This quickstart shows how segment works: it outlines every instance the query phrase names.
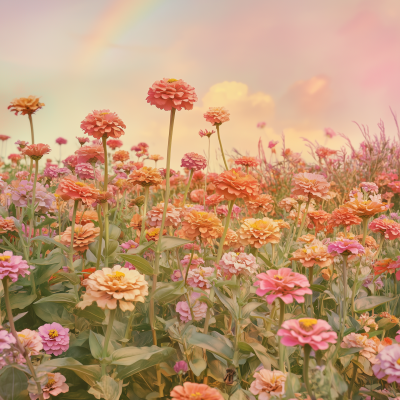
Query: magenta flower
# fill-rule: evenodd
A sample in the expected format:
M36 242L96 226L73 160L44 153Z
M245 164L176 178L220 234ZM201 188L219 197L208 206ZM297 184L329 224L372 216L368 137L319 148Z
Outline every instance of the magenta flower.
M261 122L257 123L257 128L263 129L266 125L266 122Z
M219 265L225 277L229 279L234 275L237 276L251 276L256 273L259 266L256 262L256 258L251 254L230 252L224 254L221 259Z
M395 340L398 342L400 342L400 330L396 332L397 336L396 334Z
M207 304L203 302L199 302L197 299L202 295L196 292L192 292L190 299L193 315L195 321L199 321L205 317L207 312ZM180 314L180 318L182 322L187 322L192 320L190 309L188 303L185 301L179 301L176 306L176 312Z
M178 374L185 374L188 370L188 366L186 362L184 361L179 361L175 363L174 367L174 371Z
M77 173L78 178L84 180L88 179L93 180L94 178L95 177L93 168L91 164L87 163L80 163L76 165L75 170L76 175Z
M7 332L7 331L2 329L1 331L0 329L0 353L4 352L7 350L11 349L11 345L15 344L16 343L16 339L15 338L12 334Z
M125 242L120 245L124 250L128 251L128 250L137 248L139 245L138 243L133 240L128 240L130 241Z
M173 282L176 282L182 280L182 275L180 270L174 270L170 277Z
M199 133L200 137L208 137L208 139L211 135L215 133L215 131L213 130L210 131L206 129L202 130L200 130Z
M57 138L55 142L60 145L67 144L67 140L64 138L60 137L58 138Z
M47 372L47 380L44 381L44 385L42 385L43 397L46 400L51 398L49 397L57 396L62 393L67 393L69 390L69 386L65 383L67 378L60 373L51 373ZM39 395L36 393L30 393L30 399L35 400L39 398Z
M337 135L333 129L329 128L325 128L325 135L330 138L332 138L336 136Z
M360 255L365 253L365 250L363 246L356 240L346 239L342 239L344 240L337 240L333 242L328 245L328 251L331 253L335 253L347 255L353 254L356 255Z
M53 354L57 356L68 350L70 338L68 333L70 329L62 327L59 323L54 322L51 324L46 324L42 326L38 329L43 344L43 348L47 354Z
M281 268L278 270L269 270L265 273L258 274L257 278L261 280L255 282L254 286L258 287L256 294L263 297L268 293L271 293L266 296L266 301L270 304L272 304L276 298L280 298L285 304L290 304L295 300L299 303L304 303L304 296L307 294L312 294L309 281L304 275L294 272L289 268Z
M271 140L268 145L268 148L272 149L273 148L278 144L278 141L273 141Z
M78 163L78 159L77 155L71 155L62 161L65 167L67 167L71 169L72 170L75 168Z
M29 275L30 273L29 269L33 269L33 267L28 265L26 261L22 259L22 256L18 256L14 255L11 251L5 251L4 253L0 253L0 279L3 279L8 276L13 282L16 282L20 276L24 277L25 275Z
M228 206L226 205L222 205L217 207L216 208L217 215L225 217L228 215ZM239 219L239 214L240 216L241 209L239 206L235 205L233 205L232 214L230 215L234 218Z
M87 137L76 137L76 138L82 147L85 143L87 143L91 140Z
M196 153L192 152L188 153L186 153L183 157L181 161L181 167L186 168L190 170L192 169L196 171L202 170L202 169L206 168L207 164L207 161L205 157Z
M148 93L147 102L163 110L168 111L175 107L179 112L182 108L188 110L193 110L193 105L198 99L194 88L181 79L170 79L164 78L161 80L157 81L149 88Z
M386 379L389 384L395 382L400 384L400 347L397 343L386 347L377 354L376 357L378 360L377 364L373 365L372 369L375 375L378 379L382 379L386 377Z
M130 270L136 270L136 267L132 264L128 262L124 262L126 263L123 266L123 268L126 268Z
M299 345L301 346L310 345L313 350L324 350L328 349L330 343L335 343L337 339L337 333L333 332L331 326L325 321L312 318L303 318L298 320L293 319L284 322L278 331L277 334L282 337L281 343L287 346L294 346Z
M82 122L80 126L83 131L87 134L99 140L104 136L107 138L118 138L125 133L123 129L127 128L126 127L122 120L118 116L117 114L108 110L94 110L92 113L88 114Z
M196 268L197 267L201 264L203 264L205 263L204 259L195 254L194 255L192 259L190 267L192 268ZM192 255L188 254L184 256L184 257L181 261L181 265L184 267L186 267L189 263L191 256Z

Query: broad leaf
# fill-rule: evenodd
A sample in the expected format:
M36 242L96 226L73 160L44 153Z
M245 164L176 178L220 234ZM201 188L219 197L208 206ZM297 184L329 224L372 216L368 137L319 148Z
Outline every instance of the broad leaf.
M358 299L354 302L355 310L358 313L363 313L371 310L394 299L394 298L382 296L367 296L369 297L365 297Z
M130 255L122 253L118 253L117 255L121 257L124 260L130 263L135 266L136 269L140 272L146 275L153 275L154 271L150 263L145 259L144 258L137 255Z
M64 280L68 280L72 285L75 285L80 284L80 277L75 273L69 273L61 271L58 272L58 273L54 275L55 279L60 281L60 279Z
M192 345L194 345L210 351L211 352L229 361L231 361L233 357L233 351L225 342L210 335L206 335L202 333L196 332L188 337L188 342Z
M186 289L183 281L176 281L178 282L167 283L163 283L159 284L154 294L154 298L157 303L162 304L167 304L175 300L182 295L186 293Z
M33 304L33 308L37 316L47 323L57 322L65 327L72 328L74 327L74 320L72 315L68 313L66 309L59 303L55 303L47 302L48 303Z
M25 293L19 293L17 294L10 294L10 300L11 308L14 309L23 309L32 303L34 302L37 297L37 295L33 294L29 295Z
M198 376L207 368L207 364L203 357L203 351L201 348L194 346L192 350L192 355L190 360L189 361L190 368L196 376Z
M28 392L27 393L28 381L27 377L21 370L14 368L9 368L0 375L0 395L2 399L7 400L16 400L29 399Z
M188 240L175 237L171 236L163 236L161 240L161 247L160 252L165 252L163 251L174 249L174 248L182 246L189 243L192 243L193 241Z
M92 331L90 331L89 336L89 344L91 353L93 357L97 359L101 359L102 357L102 353L104 340L104 336L97 334Z
M238 304L235 302L230 298L226 296L215 287L214 289L217 296L222 303L233 317L236 321L238 319L238 315L239 309Z
M50 302L53 303L71 303L76 304L77 300L74 294L70 293L56 293L56 294L42 298L33 304L38 304Z
M264 303L253 302L251 302L247 304L242 308L242 317L243 319L247 319L253 311L263 304Z
M121 398L123 381L116 382L114 379L109 376L105 375L106 376L102 376L99 382L88 390L88 393L93 394L97 399L114 400L118 400Z
M357 353L362 350L364 349L359 347L358 347L355 347L351 348L340 348L338 354L339 359L341 357L343 357L352 354Z
M38 236L33 238L30 240L35 241L43 242L45 243L54 245L59 248L63 250L68 253L69 253L69 247L66 246L60 243L53 239L46 236Z
M269 354L267 352L264 346L261 344L257 342L251 342L247 344L252 347L254 352L264 366L264 368L271 370L271 364L276 369L278 369L278 362Z
M93 304L83 309L79 309L76 311L76 315L80 317L86 318L87 320L92 321L96 323L100 323L105 319L105 315L104 311L100 308L98 307L96 303L93 303Z

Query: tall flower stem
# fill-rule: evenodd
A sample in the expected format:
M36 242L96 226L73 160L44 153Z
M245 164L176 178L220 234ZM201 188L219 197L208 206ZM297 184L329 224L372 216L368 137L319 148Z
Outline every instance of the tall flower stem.
M144 188L145 194L145 198L143 206L143 210L141 227L140 242L138 243L142 244L145 238L145 224L147 208L148 201L149 195L149 186L145 186Z
M346 255L342 255L343 257L343 271L342 275L343 285L343 302L342 300L343 306L343 312L342 310L343 317L343 321L341 325L340 333L340 337L339 341L341 341L343 337L347 315L347 260L348 256Z
M34 130L32 116L31 114L28 114L29 122L30 122L31 138L31 144L34 144ZM33 161L31 158L30 163L30 167L29 176L31 176L32 172L33 165Z
M306 204L306 206L303 214L301 223L300 228L297 235L296 240L301 236L305 223L309 207L311 199L309 199ZM299 214L301 210L301 207L299 207ZM297 219L296 217L296 221L297 223Z
M363 233L362 242L362 246L365 246L366 239L368 228L368 216L366 219L365 216L362 220Z
M101 365L102 375L103 377L106 373L106 365L103 360L107 357L107 352L110 339L111 335L116 312L116 309L112 310L110 310L109 319L109 320L104 341L104 345L102 353L102 363Z
M281 342L281 337L279 340L279 368L283 373L284 371L285 348ZM279 327L280 329L284 321L285 309L285 304L281 298L278 298L280 306L279 323Z
M33 233L34 227L34 218L36 207L35 208L36 194L36 189L38 173L38 160L35 160L35 172L33 185L32 198L32 206L31 204L32 213L30 223L30 236L28 237L32 238L34 235L34 231Z
M205 206L205 202L207 194L207 179L209 170L210 156L210 136L206 136L208 137L208 150L207 163L207 167L206 171L205 178L204 193L205 191L204 200L204 208Z
M223 148L222 143L220 136L219 127L221 124L215 124L217 132L220 148L224 163L226 170L228 170L228 166L226 161Z
M74 203L73 214L71 224L71 240L69 252L69 257L70 267L73 271L74 268L73 265L73 256L74 252L73 248L74 240L74 233L76 216L79 200L75 200Z
M105 241L105 246L104 267L107 268L108 266L108 261L109 227L108 203L109 202L105 202L103 208L104 206L104 219ZM107 192L108 186L108 157L106 141L107 138L105 134L102 137L102 142L103 146L105 163L104 168L104 184L103 189L106 193Z
M232 211L235 201L236 200L231 200L229 203L228 209L228 213L225 221L225 225L224 229L223 234L220 241L218 250L216 263L218 264L221 259L223 250L224 242L229 228Z
M311 346L307 344L304 347L304 361L303 378L307 391L310 397L312 398L312 391L310 386L309 377L309 360L310 358Z
M189 188L190 188L190 186L194 172L194 169L192 169L190 170L189 179L185 189L183 200L183 207L184 207L186 200Z
M97 209L98 221L100 230L98 238L98 245L96 259L96 270L98 270L100 266L101 255L102 247L103 227L102 217L101 214L101 206L99 205L98 204Z
M22 345L20 341L14 324L11 306L9 298L9 278L5 277L2 281L4 290L4 297L6 308L8 318L11 332L14 337L16 341L17 346L20 352L24 356L27 365L37 386L39 398L40 400L44 400L40 382L37 377L29 355L26 350Z

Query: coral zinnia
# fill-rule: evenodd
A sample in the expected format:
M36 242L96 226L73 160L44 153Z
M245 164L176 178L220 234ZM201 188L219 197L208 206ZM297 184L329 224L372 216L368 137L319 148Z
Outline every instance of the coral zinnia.
M357 225L361 223L362 219L357 215L353 209L345 207L341 207L334 210L333 211L327 223L328 229L330 231L335 227L342 225L343 226L348 227L352 225Z
M105 159L104 158L104 150L102 146L100 145L95 145L91 146L83 146L77 150L76 149L75 153L77 157L77 163L88 163L92 164L97 162L104 163Z
M257 167L260 163L258 159L254 157L244 156L235 160L235 164L247 167Z
M126 127L122 120L121 120L116 113L111 112L108 110L96 110L91 113L87 115L80 125L81 129L87 134L97 139L101 139L103 136L107 137L118 138L125 133L123 129Z
M14 223L14 219L10 217L2 218L4 217L0 216L0 234L6 233L11 231L15 231L17 230Z
M256 248L260 248L264 245L268 243L278 243L280 239L281 235L278 223L277 223L271 219L265 217L262 219L257 219L251 218L245 219L241 227L237 232L241 244L245 245L249 245Z
M197 171L204 169L207 165L207 161L205 157L196 153L192 152L188 153L186 153L183 157L181 161L181 167Z
M148 211L146 215L147 217L146 222L149 226L154 227L160 227L162 220L164 207L164 203L160 203L155 206L149 211ZM180 214L175 208L172 204L168 204L166 216L165 221L165 227L171 226L175 228L179 225L181 221L180 218Z
M325 321L312 318L302 318L298 320L293 319L285 321L277 332L278 336L281 336L281 343L286 346L294 346L299 345L304 346L307 344L311 346L313 350L324 350L328 349L330 343L335 343L337 339L337 333L333 332L331 326Z
M220 260L219 265L224 275L227 279L231 279L232 275L239 276L249 276L254 275L259 267L256 261L256 258L251 254L230 252L224 254Z
M119 147L122 147L123 143L121 140L117 139L110 139L106 141L107 145L108 146L113 150L114 150Z
M258 287L256 294L263 297L268 293L271 293L266 296L266 301L271 305L277 297L283 300L285 304L290 304L295 300L299 303L304 303L304 296L307 294L312 294L309 281L304 275L294 272L289 268L282 268L278 270L269 270L265 273L258 274L256 278L261 279L253 284Z
M207 196L205 200L205 204L208 206L214 206L218 204L223 201L224 201L224 197L223 195L213 194L214 195Z
M175 386L170 395L172 400L224 400L224 398L219 391L204 384L201 384L189 382L185 382L182 386Z
M137 170L132 171L128 178L129 182L134 185L147 186L154 186L158 185L162 183L162 178L160 173L158 169L145 166Z
M96 201L99 194L100 194L99 190L94 187L94 185L88 185L84 183L78 181L74 176L71 175L66 177L61 180L57 189L56 192L62 199L66 201L71 199L74 200L81 200L83 204L90 205Z
M95 301L100 308L115 310L118 304L121 311L133 311L134 307L133 302L144 302L144 297L148 295L148 284L145 279L144 275L140 274L137 270L130 270L119 265L115 265L112 269L108 268L104 268L96 271L82 282L87 288L82 301L77 304L78 307L83 309L91 304Z
M304 267L311 267L316 264L322 267L327 267L333 263L333 255L328 252L328 247L318 240L314 240L313 242L307 245L303 248L297 250L293 253L293 257L289 260L299 261Z
M44 155L49 153L51 149L50 148L47 144L43 144L39 143L41 144L33 144L29 145L22 149L21 153L26 156L29 156L31 159L36 160L40 160L43 156Z
M93 243L98 235L100 234L100 228L96 228L93 223L88 223L84 225L75 224L74 229L74 237L73 250L79 252L83 252L88 249L89 244ZM63 232L60 238L60 242L65 245L70 246L71 242L71 225Z
M117 150L113 155L113 161L115 162L119 161L124 162L128 160L129 160L129 152L124 150Z
M205 113L203 115L207 122L210 122L212 125L221 124L230 120L229 116L231 116L229 112L226 108L222 107L210 107L208 111Z
M293 184L294 186L292 190L292 195L301 195L306 196L310 198L316 198L327 199L329 196L328 191L329 193L330 184L328 183L323 175L304 172L294 175L293 180Z
M396 222L396 221L385 218L386 219L378 218L372 221L369 225L369 229L373 232L380 233L388 240L392 240L396 239L400 237L400 223Z
M375 261L373 265L374 275L380 275L386 273L392 274L396 272L396 269L400 268L400 263L398 260L396 261L390 258L386 258L384 259Z
M316 231L317 232L324 228L324 225L326 221L330 218L330 214L323 210L319 210L315 211L308 212L308 216L313 224L314 224Z
M42 387L43 397L46 400L51 398L49 397L57 396L62 393L67 393L69 390L69 386L65 383L67 378L60 373L54 373L46 372L47 379ZM35 400L39 398L39 395L36 393L30 393L30 400Z
M161 80L157 81L149 88L148 93L147 102L162 110L169 111L173 108L177 109L179 112L182 108L188 110L193 110L193 105L198 99L194 88L181 79L170 79L164 78Z
M370 217L378 213L387 211L387 204L382 203L377 201L367 200L360 200L357 198L355 198L350 201L346 202L342 207L348 208L354 211L355 215L361 217Z
M42 108L45 104L39 102L39 97L33 96L31 95L26 98L20 98L14 99L8 107L9 110L15 113L16 116L20 111L22 116L27 114L30 115L36 112L37 110Z
M84 211L83 213L79 211L76 212L76 221L75 219L76 224L78 224L85 225L94 221L98 221L98 215L96 211L90 210L86 210L88 211Z
M282 398L285 393L285 385L287 377L285 373L278 370L271 371L267 369L262 369L256 373L252 376L256 379L251 383L249 390L252 394L257 395L260 400L269 400L272 396L275 398Z
M246 202L247 207L250 214L255 214L259 212L260 212L265 215L273 210L273 197L267 194L260 194L260 195L249 198Z
M229 248L235 249L239 246L238 237L238 236L235 231L231 230L233 229L228 229L225 239L223 247L224 251L225 250L231 249Z
M216 187L216 193L224 196L226 200L234 200L240 198L247 199L253 197L259 193L259 184L257 180L253 177L237 169L232 169L223 172L217 176L213 183Z
M182 229L186 237L192 240L199 238L203 241L211 244L212 240L217 238L222 235L223 229L220 219L214 214L201 211L192 210L191 212L187 213L182 224Z

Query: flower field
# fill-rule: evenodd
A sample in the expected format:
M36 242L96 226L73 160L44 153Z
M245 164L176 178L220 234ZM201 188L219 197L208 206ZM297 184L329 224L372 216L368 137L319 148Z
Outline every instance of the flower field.
M398 290L400 275L400 176L400 131L394 114L397 131L389 137L380 121L377 135L360 125L364 140L358 147L345 136L346 144L339 151L308 141L312 162L287 147L283 136L281 142L270 141L265 147L261 139L252 157L224 147L224 132L231 115L225 107L211 107L204 115L204 126L199 130L207 156L191 152L181 156L181 171L170 169L175 125L179 123L179 113L189 113L197 99L195 88L180 79L161 79L149 88L146 102L165 113L165 129L169 132L165 155L152 154L145 141L125 150L122 141L127 126L115 111L95 109L82 119L78 151L61 157L67 139L61 137L49 144L34 141L35 115L47 109L37 96L11 100L9 110L26 121L26 130L32 135L29 143L18 139L15 151L0 162L0 297L0 398L6 400L44 399L75 400L103 399L108 400L172 399L176 400L317 399L400 399L400 306ZM209 169L211 140L219 149L220 163L218 174ZM52 145L60 152L59 160L46 159ZM326 140L337 134L332 129L326 129ZM156 168L160 160L166 161L166 168ZM1 134L3 144L11 138ZM266 123L260 122L257 127L262 131Z

